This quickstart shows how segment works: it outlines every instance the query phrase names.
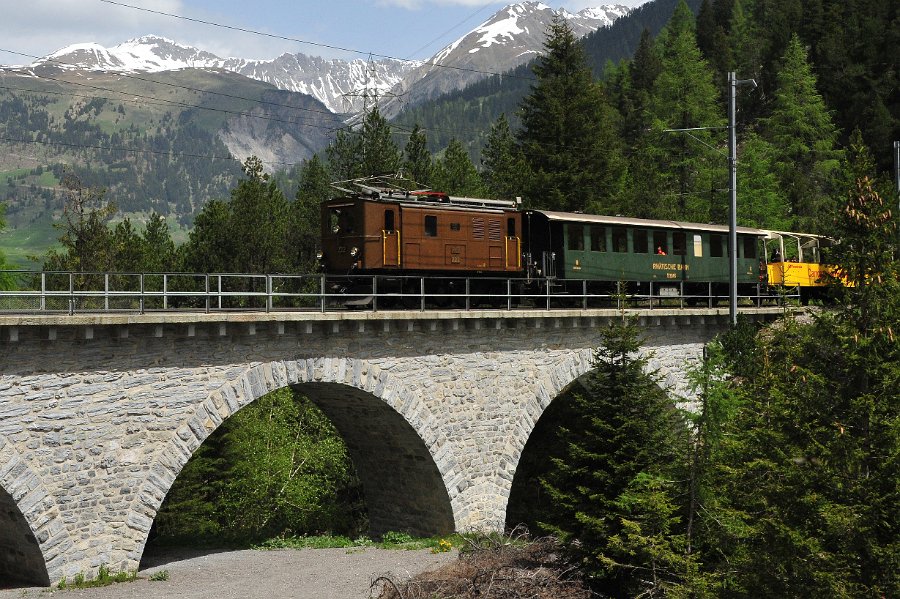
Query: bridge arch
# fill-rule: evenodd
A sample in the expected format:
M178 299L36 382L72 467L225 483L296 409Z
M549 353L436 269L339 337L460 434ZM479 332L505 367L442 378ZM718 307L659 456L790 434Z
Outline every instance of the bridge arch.
M42 483L38 475L5 438L0 437L0 579L46 585L71 573L64 570L63 555L72 548L73 543L59 513L58 505Z
M455 448L419 395L386 370L367 360L331 357L254 363L232 380L221 385L179 426L157 458L131 507L127 521L135 545L128 555L129 560L140 561L153 519L179 473L196 450L227 418L267 393L285 387L298 387L331 419L347 444L363 485L373 533L402 530L418 534L447 534L459 526L466 513L462 472L457 465Z
M510 494L523 453L542 416L554 401L577 383L579 379L589 374L594 368L594 349L586 348L571 353L563 360L547 368L538 376L534 394L525 399L520 423L509 435L506 443L507 453L500 459L497 483L505 494L504 517L509 504ZM658 378L660 386L678 403L690 401L690 391L687 384L684 362L702 356L702 344L686 344L687 352L679 357L679 367L659 361L652 346L645 346L640 352L648 360L644 369L647 374L653 374Z

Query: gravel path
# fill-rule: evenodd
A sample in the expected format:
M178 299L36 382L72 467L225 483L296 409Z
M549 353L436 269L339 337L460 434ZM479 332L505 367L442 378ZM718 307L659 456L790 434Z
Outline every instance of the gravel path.
M361 549L315 549L267 551L251 550L215 552L180 551L158 556L139 572L139 580L100 588L57 591L52 594L61 599L118 599L129 598L152 599L283 599L368 599L370 580L389 572L399 581L423 571L436 568L456 558L456 551L435 555L428 550L407 551L366 548ZM48 597L46 588L0 590L0 599ZM161 570L169 570L168 581L149 581L149 575Z

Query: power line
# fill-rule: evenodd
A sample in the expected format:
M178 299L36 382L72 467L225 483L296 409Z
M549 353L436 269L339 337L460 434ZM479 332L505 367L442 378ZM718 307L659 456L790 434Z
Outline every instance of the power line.
M487 75L499 75L502 73L449 65L444 65L428 61L421 62L390 55L365 51L328 44L315 42L296 38L263 32L237 26L229 25L201 19L140 7L112 0L98 0L104 3L188 21L266 37L299 43L318 47L361 55L370 55L375 57L426 66L431 66L465 72L469 72ZM534 80L533 76L529 77L507 74L508 77Z

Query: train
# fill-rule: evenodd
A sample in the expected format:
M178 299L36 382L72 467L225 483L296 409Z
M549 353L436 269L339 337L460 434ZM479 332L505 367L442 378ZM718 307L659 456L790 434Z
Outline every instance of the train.
M363 180L334 184L343 193L321 204L321 250L318 257L323 272L342 278L336 285L359 304L369 303L375 293L407 298L425 294L437 298L452 298L464 295L538 297L552 292L582 297L587 294L610 297L623 292L650 298L687 298L688 303L714 303L729 296L729 228L721 225L523 209L518 201L461 197L429 190L410 191ZM816 235L737 227L737 280L739 296L779 297L788 289L798 291L802 302L825 295L827 285L821 251L829 239ZM378 278L378 290L372 289L372 278Z

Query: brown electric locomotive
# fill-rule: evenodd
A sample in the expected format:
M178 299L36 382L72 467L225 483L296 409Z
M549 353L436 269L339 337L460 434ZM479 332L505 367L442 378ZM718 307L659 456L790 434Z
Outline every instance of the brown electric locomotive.
M324 202L321 209L322 235L322 261L325 272L337 274L383 275L387 274L420 275L436 274L462 276L496 275L521 272L522 246L521 215L514 202L454 197L442 193L388 190L363 186L362 191Z

